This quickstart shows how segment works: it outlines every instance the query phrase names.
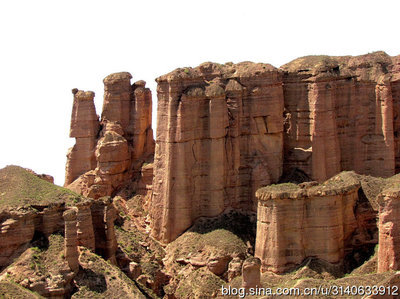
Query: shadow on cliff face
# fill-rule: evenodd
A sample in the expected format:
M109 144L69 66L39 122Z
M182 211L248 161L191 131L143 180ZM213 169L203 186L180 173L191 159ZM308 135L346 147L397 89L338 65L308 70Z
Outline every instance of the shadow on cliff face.
M224 229L231 232L240 238L248 247L249 254L254 254L256 231L256 224L257 222L256 213L244 213L240 211L231 209L233 210L228 210L216 217L202 217L196 220L194 225L186 231L190 232L194 232L202 234L205 234L218 229Z
M289 183L300 184L300 183L312 181L307 174L303 171L297 168L292 168L290 169L284 170L284 171L278 183Z
M31 242L32 246L33 247L37 247L42 250L44 250L48 249L49 245L49 241L48 239L42 232L35 230L34 235Z
M349 239L345 244L347 253L343 262L344 272L349 273L362 265L372 257L375 252L375 248L378 243L378 229L377 222L378 212L375 205L375 197L368 198L362 187L358 191L358 199L354 207L354 213L358 226Z

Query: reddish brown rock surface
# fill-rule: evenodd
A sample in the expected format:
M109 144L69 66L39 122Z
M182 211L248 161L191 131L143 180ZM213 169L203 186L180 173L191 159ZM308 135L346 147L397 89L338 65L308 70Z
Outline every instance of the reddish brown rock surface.
M395 157L400 160L399 147L400 127L398 117L399 111L399 76L398 57L393 58L381 51L370 54L353 57L348 56L344 57L314 56L299 58L281 67L285 71L283 82L285 110L284 172L289 173L295 169L301 170L311 178L321 182L344 170L353 170L361 174L387 177L395 174Z
M271 65L250 63L220 65L206 62L195 68L178 69L173 72L158 78L158 121L154 167L153 194L151 211L153 236L165 243L173 240L189 227L199 216L216 216L229 207L255 210L255 191L261 186L278 181L282 171L283 130L282 121L283 106L282 73Z
M194 220L201 216L216 216L228 207L254 211L255 201L254 194L258 187L281 181L296 181L315 180L322 182L344 170L353 170L358 173L386 177L393 175L399 166L400 110L400 68L399 57L391 57L381 51L369 54L353 57L310 56L297 59L277 69L269 65L248 63L222 65L210 63L205 63L195 68L178 69L158 78L158 125L154 167L153 194L151 211L153 236L164 242L170 242L192 225Z
M79 259L78 261L79 255L78 251L77 230L77 218L76 220L77 213L77 209L71 209L64 211L63 216L65 224L65 246L64 244L65 250L65 258L70 268L73 272L77 272L79 268Z
M88 201L84 201L76 205L77 209L77 234L78 246L83 246L93 251L95 250L95 241L94 230L92 221L91 206L92 202Z
M379 237L378 260L378 272L380 273L391 270L400 270L400 227L399 223L400 215L400 188L392 188L382 192L380 195L379 224Z
M243 263L242 270L242 287L248 290L251 288L255 289L256 287L260 287L260 272L261 262L259 258L251 257L246 259Z
M65 186L74 191L89 197L96 198L111 195L126 185L136 184L141 175L141 167L144 162L151 162L154 151L154 143L151 125L151 115L152 111L151 92L145 85L145 81L139 81L132 85L130 83L131 75L125 72L108 75L103 81L105 88L104 96L103 111L100 123L98 122L93 102L94 92L85 92L74 89L74 102L71 123L71 131L70 136L76 138L76 144L69 152L67 161Z
M71 118L70 137L74 137L76 140L76 144L69 151L67 155L66 175L65 180L65 185L69 185L71 183L80 175L96 167L96 162L94 154L94 150L99 129L99 123L94 104L94 92L87 91L86 92L73 89L72 92L74 95L73 108Z
M23 245L31 241L34 235L35 227L34 221L35 215L32 211L16 210L12 210L10 211L2 211L0 214L0 269L5 266L9 265L13 261L10 261L12 255L20 253L24 250ZM19 250L21 247L22 251Z
M352 250L354 238L357 237L358 242L377 242L369 237L355 236L358 228L357 216L355 214L356 206L360 184L354 173L344 172L332 178L321 185L301 187L293 184L286 184L266 187L256 191L259 202L258 206L256 246L255 255L262 260L262 271L284 272L297 265L301 264L306 257L316 257L332 263L342 262L346 253Z

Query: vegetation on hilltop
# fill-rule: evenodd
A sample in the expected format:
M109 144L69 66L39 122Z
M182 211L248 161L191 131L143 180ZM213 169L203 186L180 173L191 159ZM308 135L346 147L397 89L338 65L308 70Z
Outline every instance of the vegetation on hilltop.
M17 166L8 166L0 170L0 208L36 205L44 206L56 203L62 203L64 202L69 205L82 201L83 197L67 189L50 183L38 177L21 167Z

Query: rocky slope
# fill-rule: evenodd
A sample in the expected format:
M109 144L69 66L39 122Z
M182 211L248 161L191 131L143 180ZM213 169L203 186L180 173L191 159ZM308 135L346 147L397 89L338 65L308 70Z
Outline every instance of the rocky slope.
M370 54L353 57L348 56L344 57L314 56L299 58L281 67L285 71L283 87L286 119L285 128L285 148L284 167L286 172L290 172L294 167L300 169L313 179L321 182L344 170L353 170L361 174L388 177L395 173L396 162L399 158L396 151L398 140L398 129L399 95L398 90L399 80L398 57L391 57L383 52L376 52Z

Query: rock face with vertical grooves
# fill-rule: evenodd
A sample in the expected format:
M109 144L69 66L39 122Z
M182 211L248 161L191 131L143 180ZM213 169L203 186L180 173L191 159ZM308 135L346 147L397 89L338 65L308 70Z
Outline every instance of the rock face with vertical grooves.
M94 149L96 144L96 140L99 130L99 121L95 110L94 101L95 92L87 91L87 92L75 89L71 90L74 96L70 130L70 137L74 137L76 141L75 145L70 149L67 155L66 175L65 180L65 185L69 185L71 183L79 176L90 170L95 168L96 164L96 160L94 154Z
M77 211L76 207L71 209L67 210L63 213L63 215L65 226L65 258L71 270L76 273L79 268L79 254L78 250L77 231Z
M116 211L109 198L102 198L93 202L91 206L91 213L92 217L94 234L95 238L95 244L96 252L112 263L116 265L116 259L115 255L117 248L117 242L115 234L114 222L116 218Z
M91 208L92 202L88 200L77 204L77 234L78 246L83 246L93 251L95 250L95 241L94 230L92 220Z
M255 210L256 202L254 194L259 187L278 181L282 171L283 130L282 121L283 105L282 72L267 64L258 64L245 62L236 65L228 63L224 65L205 63L195 68L178 69L157 79L158 85L158 121L154 167L153 194L151 211L153 234L157 239L167 243L173 240L192 225L193 221L201 216L216 216L229 207L250 210Z
M71 122L71 131L70 136L76 138L76 144L69 152L67 161L65 186L72 190L89 197L94 198L111 195L126 185L135 184L141 177L141 167L144 162L151 162L154 151L154 143L151 125L152 103L150 90L145 87L145 81L139 81L131 85L130 81L132 77L130 73L122 72L109 75L103 80L105 89L102 115L100 123L95 112L93 100L94 92L85 92L74 89L74 101Z
M261 283L260 282L260 274L261 260L258 258L253 257L249 257L243 262L242 271L242 287L246 289L247 291L251 288L256 289L254 288L260 287Z
M399 223L400 215L400 189L398 188L392 188L384 191L380 194L379 223L379 237L378 260L378 272L380 273L391 270L400 270L400 227Z
M262 271L284 272L302 263L306 257L316 257L332 263L338 263L344 260L345 254L351 251L355 242L353 238L358 237L357 242L374 242L367 235L363 238L355 233L364 231L358 228L357 216L355 211L360 183L353 172L344 172L319 185L309 184L304 185L286 184L265 187L257 191L258 203L256 246L255 255L262 260Z
M313 179L321 182L344 170L353 170L361 174L387 177L393 175L400 156L398 148L400 128L398 117L399 111L399 74L398 57L391 57L382 51L354 57L311 56L299 58L281 67L284 71L285 132L284 149L284 172L289 173L295 169L299 169Z
M311 56L299 58L277 69L269 65L252 63L226 64L205 63L195 68L178 69L158 78L158 123L154 167L153 194L151 211L153 236L164 242L170 242L192 225L194 220L201 216L215 216L228 207L255 211L255 192L258 187L281 181L301 181L314 180L322 182L342 171L353 169L356 173L385 177L393 175L400 164L400 121L400 68L399 57L391 57L382 51L369 54L352 57Z

